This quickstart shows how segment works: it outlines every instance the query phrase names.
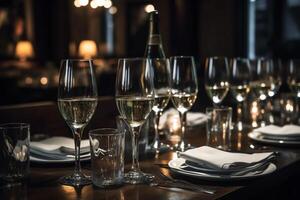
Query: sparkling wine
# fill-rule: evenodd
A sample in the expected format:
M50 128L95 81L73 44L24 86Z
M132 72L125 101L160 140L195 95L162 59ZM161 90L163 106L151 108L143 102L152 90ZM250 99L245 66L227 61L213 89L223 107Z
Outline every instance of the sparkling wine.
M233 95L235 99L239 102L243 102L246 98L248 93L249 93L250 89L249 85L233 85L235 86L231 86L231 88L230 88Z
M93 115L97 105L97 98L91 98L85 97L83 98L68 98L58 99L58 105L60 112L67 123L69 125L75 128L80 128L85 126L89 121Z
M273 97L278 91L281 85L281 80L276 80L272 81L272 82L270 86L270 90L268 92L268 96Z
M205 86L208 95L216 105L217 104L218 104L222 102L222 101L225 97L229 90L229 88L228 84L224 84L222 85L216 86L218 85L210 86Z
M268 82L256 81L254 81L250 83L250 87L251 89L257 97L261 99L261 100L265 100L267 98L268 92L269 92L271 88L271 84Z
M298 82L292 81L294 82L291 82L290 81L289 86L293 93L296 93L297 97L300 98L300 82Z
M192 106L196 100L197 96L197 94L195 93L190 94L182 93L172 94L172 100L174 105L177 109L179 112L183 113L189 110Z
M128 122L132 127L137 127L143 124L146 119L151 111L154 103L154 98L148 97L141 97L127 96L124 96L120 97L116 97L116 102L118 109L120 113Z
M153 105L153 110L155 113L162 112L163 110L167 105L169 101L170 97L170 95L157 95L159 96L155 96L154 107Z

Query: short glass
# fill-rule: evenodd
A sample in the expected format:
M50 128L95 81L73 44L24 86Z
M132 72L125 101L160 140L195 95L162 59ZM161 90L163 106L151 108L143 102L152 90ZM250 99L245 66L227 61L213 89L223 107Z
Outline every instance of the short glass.
M208 116L207 125L206 123L207 135L207 145L209 146L218 148L226 150L230 149L231 130L232 112L232 108L230 107L223 107L219 108L206 108L206 113Z
M107 187L121 185L123 181L124 173L124 154L125 142L124 138L125 138L124 132L121 132L116 129L108 128L100 128L102 129L97 129L89 132L89 138L91 150L92 179L93 184L98 187L103 187L101 188Z
M0 180L12 184L18 182L20 182L28 177L29 173L29 164L30 142L30 125L25 123L9 123L5 124L1 124L0 127L0 170Z

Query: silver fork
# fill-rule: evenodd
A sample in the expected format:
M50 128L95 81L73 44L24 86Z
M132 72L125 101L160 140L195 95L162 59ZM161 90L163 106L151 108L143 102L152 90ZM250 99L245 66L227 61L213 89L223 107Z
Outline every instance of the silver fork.
M202 192L208 194L215 194L216 190L211 189L207 189L203 187L189 182L184 180L176 179L175 179L164 174L160 171L159 175L161 178L166 180L174 184L174 187L178 186L178 188L189 189L195 191Z

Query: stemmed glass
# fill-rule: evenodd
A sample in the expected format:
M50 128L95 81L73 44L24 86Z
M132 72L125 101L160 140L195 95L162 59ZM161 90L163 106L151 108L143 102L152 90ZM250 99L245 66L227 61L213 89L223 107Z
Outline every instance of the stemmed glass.
M293 93L295 93L298 99L300 98L300 59L293 59L289 61L288 72L288 84Z
M270 97L274 97L277 93L279 90L282 83L282 77L281 79L282 69L282 64L280 59L269 59L268 62L269 62L268 67L268 72L270 75L271 88L270 89L268 92L268 96Z
M243 127L242 120L242 102L244 102L250 90L250 86L249 86L251 79L251 72L250 63L248 59L244 58L236 58L232 60L232 63L230 71L230 86L231 92L233 96L238 103L237 110L237 121L236 128L240 131L241 131Z
M296 95L297 99L298 109L297 108L298 112L300 108L300 59L292 59L291 61L290 59L288 70L288 84L292 92ZM298 124L300 121L300 119L299 121L298 119ZM298 115L299 116L299 112ZM297 118L299 119L299 117Z
M162 59L159 58L155 59L150 59L151 64L154 72L154 79L153 77L155 95L155 99L153 108L153 112L155 113L154 121L155 129L155 135L154 140L151 146L151 150L153 150L157 153L158 153L168 148L165 144L161 143L159 137L159 123L160 117L164 109L168 104L171 95L171 91L170 68L169 60L167 59Z
M178 145L178 150L183 151L191 146L185 141L186 121L186 116L187 112L193 105L196 100L198 91L198 86L196 70L195 65L194 58L189 56L177 56L175 57L171 57L172 75L171 74L172 82L172 91L171 89L172 97L172 101L174 105L179 112L181 124L182 133L181 140Z
M82 173L80 163L80 147L81 139L84 129L89 122L93 115L97 106L98 101L97 92L97 85L93 69L92 60L76 60L68 59L62 61L59 74L58 99L58 107L61 114L65 121L72 131L75 144L75 168L73 174L69 176L62 177L60 180L61 184L77 186L89 184L91 183L90 177L87 176Z
M215 107L216 106L220 105L223 100L227 94L229 90L229 70L228 61L226 57L212 57L206 59L205 70L205 88L208 95L212 100Z
M260 110L262 118L260 124L261 122L261 126L265 126L266 124L265 104L265 100L267 99L269 91L271 90L271 86L273 81L272 78L271 69L270 71L271 65L269 60L264 58L259 58L256 62L252 71L253 73L253 77L251 82L250 83L250 87L256 97L260 102L260 106L261 108Z
M131 129L132 147L132 163L131 170L125 174L124 181L130 184L135 184L151 182L154 176L147 174L143 173L140 169L138 159L138 146L140 133L140 129L142 125L145 121L149 115L153 107L154 103L153 70L149 61L149 59L141 58L135 58L129 59L119 59L116 77L116 89L115 94L117 107L121 115L129 125Z

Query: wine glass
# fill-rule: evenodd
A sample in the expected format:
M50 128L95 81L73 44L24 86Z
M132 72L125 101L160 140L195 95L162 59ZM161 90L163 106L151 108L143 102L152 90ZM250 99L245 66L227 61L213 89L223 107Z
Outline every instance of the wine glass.
M131 184L135 184L151 182L154 176L144 173L140 170L138 158L138 146L140 133L140 129L142 125L146 120L150 113L154 105L154 101L153 70L149 61L149 59L143 58L129 58L127 59L119 59L116 77L116 89L115 94L117 107L121 115L129 125L131 129L132 147L132 163L131 170L125 174L124 179L125 182Z
M288 84L292 92L296 94L297 98L300 98L300 59L293 59L289 61L288 72Z
M255 96L258 100L260 103L260 107L261 107L260 111L261 115L260 123L261 127L266 125L266 118L265 103L268 96L269 91L271 90L271 86L273 81L272 79L272 75L270 72L270 62L268 59L262 58L258 58L260 59L257 59L254 66L252 71L253 73L253 77L251 82L250 83L250 88L253 92Z
M98 101L97 92L97 85L93 69L93 65L91 60L78 60L69 59L65 60L62 60L59 75L58 98L58 107L61 114L65 121L72 131L75 145L75 168L73 174L69 176L62 177L60 180L61 183L67 185L77 186L89 184L91 183L90 177L87 176L82 173L80 163L80 147L81 139L84 129L89 122L93 115L97 106Z
M294 93L296 95L297 99L298 111L300 110L300 59L293 59L291 60L290 60L288 68L288 84L293 94ZM300 120L298 116L298 122L296 123L300 123ZM299 117L299 112L298 115Z
M236 128L240 131L241 131L243 127L242 120L242 102L244 102L250 90L250 86L249 86L251 79L251 72L250 63L248 59L244 58L236 58L232 60L232 63L230 71L230 86L231 92L233 96L238 103L237 110L237 119Z
M173 104L179 112L181 125L182 134L181 136L181 140L178 145L177 149L180 151L183 151L191 146L185 140L186 120L186 116L187 112L193 105L196 100L198 91L198 86L196 70L195 65L194 58L190 56L177 56L175 57L171 57L172 75L172 89L171 91Z
M268 92L268 96L270 97L274 97L277 93L279 90L282 83L282 77L281 79L282 69L282 64L280 59L269 59L268 70L267 68L269 75L270 73L270 78L271 86L270 90Z
M151 150L153 150L157 153L158 153L168 148L165 144L161 143L159 137L159 123L160 117L164 109L168 104L171 94L171 89L170 68L169 59L158 58L156 59L150 59L151 64L154 72L154 76L153 81L154 85L155 99L153 108L153 112L155 113L154 121L155 127L155 135L154 140L151 146Z
M212 57L206 59L205 72L205 88L208 95L212 100L214 105L215 106L219 106L227 94L229 90L229 70L228 61L226 57Z

